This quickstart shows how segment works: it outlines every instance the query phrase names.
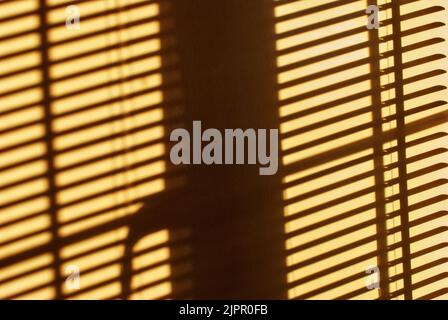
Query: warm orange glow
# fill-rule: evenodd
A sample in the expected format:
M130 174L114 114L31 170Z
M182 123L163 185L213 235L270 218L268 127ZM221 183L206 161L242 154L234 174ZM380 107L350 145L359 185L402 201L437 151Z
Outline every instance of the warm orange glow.
M195 285L189 276L194 267L189 258L194 250L189 241L191 229L209 228L208 221L188 221L190 216L168 201L184 201L187 193L166 200L162 197L183 177L173 179L166 141L171 127L180 126L178 116L183 113L177 46L170 9L177 1L141 0L93 0L76 3L82 13L80 30L69 30L66 26L68 0L0 1L0 299L172 299L190 292ZM408 0L399 5L399 18L391 0L378 0L382 24L378 32L366 29L366 8L373 0L312 0L272 1L274 19L277 87L277 104L280 123L283 204L279 204L284 220L285 254L277 259L286 265L286 289L289 299L407 299L448 299L447 257L447 141L446 126L448 10L446 0ZM368 289L368 267L380 267L381 288ZM254 249L262 251L265 244L254 241L248 231L239 254ZM226 79L215 84L231 82L231 73L218 70L234 62L229 56L230 63L210 67L211 77L224 75ZM218 233L229 227L239 238L245 232L232 217ZM213 240L197 250L196 262L215 249ZM198 89L196 76L202 78L200 74L187 75L186 87ZM194 70L203 60L185 62L186 70ZM238 85L232 89L243 103L251 96L240 93ZM201 115L202 107L190 106L189 116ZM244 256L249 265L242 268L248 275L255 260ZM219 59L225 60L228 43L226 39ZM257 194L250 189L248 202L257 200ZM189 208L195 211L201 201L198 197ZM210 58L221 49L217 40ZM194 212L194 219L201 220L203 212ZM71 279L79 269L80 281ZM193 93L190 103L201 99ZM195 40L207 39L206 31ZM257 82L246 87L258 90ZM242 124L252 116L244 114ZM169 216L171 207L179 211ZM211 120L213 111L205 110ZM231 199L245 200L232 194Z
M56 288L60 287L63 298L90 299L119 298L122 292L121 276L125 251L125 241L129 234L129 226L109 227L107 223L116 222L135 213L142 207L144 198L164 190L166 182L162 175L166 170L166 162L162 158L166 152L162 139L165 135L162 85L164 80L162 74L160 7L157 1L136 0L104 1L88 1L77 4L82 14L81 29L69 30L65 27L67 1L47 0L45 17L47 25L46 41L39 30L43 18L39 14L39 0L2 3L0 13L2 36L0 40L0 67L2 74L0 81L0 184L0 259L10 258L11 262L0 268L0 298L24 298L47 299L56 297ZM145 270L156 281L163 275L165 283L149 293L138 288L148 283L133 285L141 276L132 279L132 289L137 291L135 298L155 298L170 294L170 266L168 261L161 270ZM62 281L69 276L69 266L79 267L82 277L80 289L70 289L62 282L55 284L57 273ZM49 198L50 179L56 191L53 200ZM40 45L48 40L48 52L40 52ZM42 54L47 54L48 64L42 68ZM43 103L46 89L50 99L46 107ZM30 258L15 258L29 251ZM50 127L45 127L45 118L51 118ZM51 82L43 83L46 71ZM51 165L53 175L47 175ZM50 145L44 140L51 136ZM94 236L86 236L95 229Z
M284 178L285 224L289 293L289 298L333 299L337 298L374 299L380 297L380 290L366 290L366 269L379 264L377 219L378 209L376 190L373 139L373 108L375 90L372 81L371 56L365 11L368 1L353 1L345 3L305 0L279 4L275 7L278 58L279 114L283 120L281 124L283 161L288 173ZM421 234L446 226L446 182L446 152L441 152L428 158L421 156L447 147L445 134L436 139L406 147L409 199L409 211L411 246L411 255L417 254L411 262L414 299L439 291L447 287L447 277L441 277L420 288L417 284L434 276L446 273L446 245L421 256L417 252L445 242L447 231L443 230L419 241L411 240ZM400 225L400 216L394 215L400 208L397 161L397 152L390 152L383 157L382 179L390 183L384 189L386 213L392 215L386 222L389 232L386 242L390 248L386 255L391 263L388 284L391 298L402 298L403 272ZM446 27L430 28L426 31L410 32L414 28L426 25L428 20L447 22L446 12L440 9L411 19L404 19L401 25L402 31L410 35L402 37L402 46L406 47L434 37L446 38ZM390 1L382 0L381 19L384 23L378 31L383 39L377 50L385 57L379 61L381 69L386 70L394 66L393 49L391 17ZM384 132L391 132L397 128L395 104L387 102L395 97L394 84L394 73L390 69L381 76L382 91L380 98L384 105L381 110L381 117L392 118L381 127ZM405 100L406 124L410 126L418 120L440 113L446 106L446 102L414 114L412 110L441 98L442 92L435 92ZM416 81L409 80L404 87L405 96L437 83L447 84L447 76L445 71ZM440 43L405 52L402 63L409 63L436 53L447 54L446 43ZM428 63L419 63L402 71L405 80L429 71L446 69L446 60L440 58ZM418 129L406 136L406 141L410 142L446 131L446 125L442 124L425 129ZM442 1L412 1L400 7L402 16L433 6L443 5ZM396 148L397 141L387 139L382 146L386 149ZM442 197L429 205L418 206L437 196ZM413 192L426 183L429 187L423 191ZM432 166L436 169L419 174L420 171ZM431 260L435 265L426 271L425 265L431 266ZM446 293L436 298L447 298Z

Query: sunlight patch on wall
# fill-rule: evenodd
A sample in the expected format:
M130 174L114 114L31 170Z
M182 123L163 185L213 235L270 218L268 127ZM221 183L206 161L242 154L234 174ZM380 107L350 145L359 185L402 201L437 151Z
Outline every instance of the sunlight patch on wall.
M40 84L42 77L40 70L41 59L39 48L41 44L38 30L39 24L38 1L27 1L18 6L16 2L0 3L0 28L2 32L0 39L0 206L0 287L0 299L10 298L31 299L42 297L49 298L54 297L54 290L51 285L54 278L54 271L50 268L53 258L50 250L42 250L33 258L26 258L26 252L33 251L52 242L51 221L49 211L49 202L47 197L48 185L45 175L48 166L45 160L46 147L43 141L45 137L44 118L44 111L42 103L43 96ZM14 255L25 255L21 260L15 260Z
M363 299L378 298L378 291L365 289L365 271L368 266L377 264L376 251L375 201L373 168L373 149L369 148L347 152L351 145L372 137L371 87L368 40L365 15L366 1L311 1L305 0L282 4L278 2L275 9L276 18L279 114L282 120L281 125L283 160L287 173L284 177L284 206L287 259L288 298L305 299L333 299L347 295L353 298Z
M446 98L446 58L446 4L442 1L429 2L410 0L400 6L402 70L397 71L391 1L383 0L377 2L381 7L377 57L372 57L366 23L367 1L304 1L276 3L277 59L283 158L286 174L284 178L285 222L289 292L289 297L302 299L379 298L380 290L366 290L366 267L378 265L380 255L387 263L386 298L402 299L409 290L415 298L446 298L447 277L446 272L446 224ZM403 86L405 146L399 145L397 86ZM382 167L374 166L374 139L381 139L381 157L376 157ZM380 110L380 136L373 137L375 124L372 115ZM379 234L376 228L378 214L385 217L385 234ZM410 245L410 270L405 270L404 249ZM374 192L384 192L384 212L378 211L381 206ZM372 76L370 66L371 62L379 64L380 74ZM410 244L403 239L404 228L410 230ZM385 238L386 250L380 250L376 241ZM395 84L397 72L403 72L403 83ZM405 289L403 278L411 276L411 286ZM408 209L402 209L403 194L407 197ZM409 218L409 226L403 226L403 214ZM399 190L402 179L406 181L406 190ZM373 105L377 92L381 105ZM375 174L383 181L384 187L376 182ZM398 165L405 162L405 172Z
M164 180L158 177L165 171L165 162L154 160L165 152L161 139L164 135L161 91L162 79L161 73L160 40L156 35L161 31L158 20L159 8L157 3L144 1L129 1L107 2L97 1L78 4L82 14L82 25L79 31L66 30L64 7L48 11L48 21L51 26L49 33L50 48L52 108L54 115L55 141L58 191L57 200L60 206L59 219L64 226L59 231L64 236L135 212L138 208L138 199L164 189ZM83 227L73 227L81 223Z
M420 11L427 13L401 22L403 32L431 24L434 26L411 36L403 36L403 46L411 46L432 39L440 39L429 46L425 46L403 53L403 63L408 64L413 61L427 57L433 57L426 62L404 69L403 76L406 82L403 95L414 98L405 100L406 124L422 120L429 124L436 119L445 119L440 123L407 135L406 140L409 146L406 150L407 156L411 161L407 163L409 198L409 211L412 264L413 299L429 298L438 299L448 299L448 278L447 274L448 266L448 249L446 245L448 220L447 179L448 175L447 160L448 139L446 134L448 118L447 110L448 82L447 67L448 63L447 28L448 22L446 1L439 0L428 2L422 1L401 5L402 15ZM418 81L408 81L416 77L420 77ZM427 94L414 94L426 90Z
M170 250L168 246L169 234L168 230L163 230L156 233L143 237L134 247L134 256L132 260L133 277L131 281L131 288L133 293L130 299L139 300L155 299L165 297L172 293L172 285L170 281L171 271L171 266L169 262L170 258Z
M87 1L76 3L81 13L81 28L77 30L66 29L67 7L74 2L65 0L32 1L0 3L0 25L2 32L0 39L0 181L0 298L28 298L109 299L121 297L125 244L130 231L125 219L139 210L147 197L166 189L165 134L165 107L164 86L175 78L172 73L170 81L162 77L162 69L173 65L177 61L172 57L162 63L162 40L166 49L172 49L173 41L161 38L161 7L158 1L137 0ZM81 287L73 291L63 282L71 265L80 269ZM41 5L45 5L46 12L39 11ZM49 196L55 197L52 205ZM55 188L49 192L50 184ZM46 126L45 119L51 122Z

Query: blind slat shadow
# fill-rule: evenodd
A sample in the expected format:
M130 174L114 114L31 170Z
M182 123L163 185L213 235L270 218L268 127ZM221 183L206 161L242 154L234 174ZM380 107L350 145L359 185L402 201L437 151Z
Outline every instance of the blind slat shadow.
M363 299L438 299L446 297L447 266L446 156L447 88L445 7L438 2L427 5L421 0L381 1L381 28L367 31L365 7L380 1L368 0L318 1L310 0L208 1L136 0L111 2L34 0L15 10L7 10L14 2L1 2L0 28L6 31L0 38L0 187L0 298L5 299L43 298L52 299ZM172 166L169 157L169 133L175 128L189 128L193 120L201 120L204 128L280 128L282 164L276 176L259 176L256 166ZM82 7L81 31L65 30L65 9L69 4ZM379 290L366 288L366 267L379 267ZM81 288L71 288L67 266L80 267Z
M437 179L446 167L444 162L431 162L434 157L445 154L446 148L435 148L409 156L409 149L437 145L447 133L435 131L447 122L446 101L440 99L447 87L436 82L446 84L445 53L435 53L429 49L446 41L438 32L447 26L443 21L415 24L413 20L445 11L443 6L424 7L418 0L405 1L383 1L379 7L382 12L380 30L368 31L365 25L365 7L377 1L335 1L324 5L295 1L277 3L276 11L278 83L284 165L285 219L287 241L289 297L297 299L413 298L413 292L422 286L416 285L415 276L428 269L411 267L415 262L415 245L420 241L444 232L444 228L428 231L426 237L407 236L408 233L446 218L444 211L427 212L424 218L414 218L409 215L444 202L447 195L427 197L416 202L417 197L446 186L446 179ZM379 267L379 290L369 290L364 282L369 278L364 269L373 264ZM443 254L437 240L421 254ZM416 74L413 70L433 62L434 68ZM424 283L429 286L437 280L442 286L446 278L442 275ZM425 83L415 91L404 89L416 83ZM426 181L407 190L408 181ZM409 54L427 49L424 54L408 59ZM408 138L428 130L429 134L412 140ZM371 120L354 120L371 113ZM443 267L443 258L431 265ZM406 6L416 4L419 8L409 11ZM371 133L361 138L355 137L364 131ZM360 84L370 80L369 89ZM369 71L359 71L365 65L369 66ZM422 160L433 165L419 165ZM433 100L434 94L438 94L440 100ZM395 256L398 249L404 256ZM367 184L369 178L374 178L374 182ZM434 29L434 36L426 37ZM404 6L406 13L399 13ZM424 180L432 176L433 181Z

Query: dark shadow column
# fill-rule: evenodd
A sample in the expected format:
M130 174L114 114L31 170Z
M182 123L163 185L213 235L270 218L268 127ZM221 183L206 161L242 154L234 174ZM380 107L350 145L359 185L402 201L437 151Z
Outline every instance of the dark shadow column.
M52 100L50 90L51 80L50 75L49 42L48 35L49 29L47 21L47 14L48 8L46 0L39 0L39 7L40 31L41 46L40 50L41 58L42 87L42 94L43 98L42 102L45 116L44 120L45 132L45 143L47 159L47 164L48 168L46 174L48 185L48 192L49 212L51 219L51 233L52 235L51 250L54 260L52 267L54 271L55 281L54 280L55 299L62 299L62 281L61 268L62 264L60 256L59 256L61 245L58 233L59 226L58 217L57 189L56 180L55 151L53 147L54 135L53 128L53 115L51 105Z
M390 296L389 283L389 268L388 264L387 231L386 202L385 194L386 186L384 174L385 174L385 167L383 159L384 154L383 145L386 142L382 127L383 125L381 95L381 83L380 78L381 74L380 63L380 45L379 32L376 28L368 31L369 35L371 68L372 105L373 139L374 161L375 195L376 211L376 221L378 260L378 267L380 274L380 299L388 300ZM377 0L369 0L369 5L377 5Z
M406 137L405 117L404 102L403 73L402 49L401 40L401 26L400 1L392 0L392 17L394 57L395 74L395 85L396 106L397 128L398 167L399 181L399 187L400 193L399 197L400 205L401 235L402 240L403 270L403 282L404 298L407 300L412 300L412 281L411 277L412 273L410 248L409 219L407 176Z
M188 168L184 197L191 200L179 218L191 225L192 236L193 298L273 299L286 297L286 283L280 179L280 175L259 176L258 165L195 165ZM218 1L202 0L176 1L175 14L185 101L185 122L191 131L192 120L202 120L203 130L212 127L222 131L226 128L278 128L278 113L276 107L276 91L273 11L272 0L249 1L235 0Z

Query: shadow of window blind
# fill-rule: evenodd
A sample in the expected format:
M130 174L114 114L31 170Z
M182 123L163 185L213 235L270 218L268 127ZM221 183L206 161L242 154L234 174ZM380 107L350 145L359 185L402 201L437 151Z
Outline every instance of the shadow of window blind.
M138 213L147 197L167 190L169 183L164 137L167 131L167 106L177 94L166 95L166 87L175 88L177 75L166 71L175 69L176 59L168 54L174 44L168 35L170 23L162 9L164 1L102 1L31 0L22 2L2 1L0 6L0 299L41 299L64 298L104 299L124 298L147 299L172 297L173 250L174 231L162 228L141 238L131 249L132 256L126 257L125 244L131 228L130 219ZM284 172L284 204L289 298L382 298L447 298L446 133L446 22L446 5L443 0L379 1L382 25L379 31L367 31L365 8L375 1L353 0L325 1L317 0L275 1L279 104ZM82 11L80 31L65 30L65 6L76 3ZM81 288L73 291L66 286L66 267L76 265L81 270ZM123 296L122 267L126 258L131 262L130 296ZM368 290L366 268L379 267L380 289Z
M278 94L284 170L284 210L286 239L288 296L294 299L391 299L448 298L447 202L447 139L446 135L447 59L447 14L445 1L418 1L414 0L392 1L343 0L339 1L275 1L275 21L278 79ZM366 7L373 4L379 6L381 25L379 30L368 31ZM379 288L366 288L379 273ZM379 271L373 275L365 273L368 268Z
M173 22L168 18L166 2L141 0L123 1L92 1L35 0L31 1L9 1L0 3L0 257L0 299L51 299L55 298L104 299L123 298L122 267L125 259L132 259L131 298L140 299L169 297L171 292L170 237L170 230L161 230L145 237L134 245L132 257L125 257L125 242L130 231L129 220L142 206L144 198L167 189L165 148L167 96L165 88L176 85L175 72L165 78L165 71L174 69L176 61L173 55L174 40L168 35ZM66 6L76 4L81 12L81 29L66 30ZM75 290L65 283L71 265L81 271L80 288ZM142 278L142 273L151 274Z

